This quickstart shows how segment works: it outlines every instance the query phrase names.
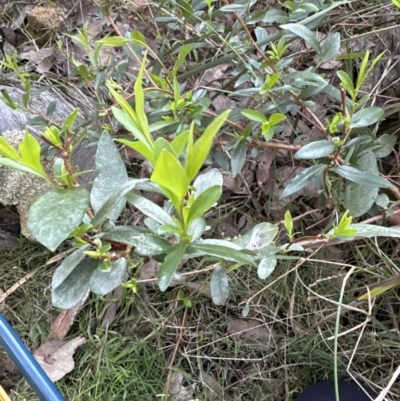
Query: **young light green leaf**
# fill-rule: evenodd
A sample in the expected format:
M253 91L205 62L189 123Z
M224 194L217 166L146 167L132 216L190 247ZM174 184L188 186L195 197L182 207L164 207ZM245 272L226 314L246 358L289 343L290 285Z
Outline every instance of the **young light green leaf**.
M281 194L280 199L293 194L298 191L304 187L310 182L311 182L314 177L321 175L326 167L326 165L317 164L313 166L306 169L296 176L287 186Z
M350 181L366 186L374 188L389 188L394 186L386 180L378 176L374 176L369 173L364 172L354 167L348 166L337 166L331 170Z
M130 35L133 43L142 47L147 47L147 44L145 36L139 31L132 31Z
M56 307L63 309L69 309L76 305L84 296L89 288L90 278L97 267L100 263L100 261L96 259L85 258L78 264L64 281L60 285L55 288L52 288L52 304Z
M299 160L304 160L316 159L324 157L330 154L336 150L337 146L333 141L323 140L312 142L304 146L298 151L296 153L294 157Z
M383 118L384 114L384 110L378 107L371 106L373 107L368 107L358 111L352 118L349 128L357 128L366 127L375 123L379 121Z
M45 173L41 163L41 157L40 159L41 150L39 142L30 133L26 133L24 137L23 142L19 145L19 149L22 161L25 165L31 168L36 171L42 176L46 176L46 173Z
M150 144L153 144L153 140L149 132L149 128L146 114L145 113L145 101L143 88L142 83L143 85L143 75L146 63L146 57L144 57L142 61L140 69L136 80L134 85L135 97L135 109L138 122L138 125L146 139Z
M290 240L293 238L293 221L292 216L289 210L287 210L284 215L284 225L286 229L288 236Z
M265 279L269 277L272 274L275 269L277 262L277 261L276 257L274 253L270 253L272 254L268 257L261 260L258 266L257 273L259 278L261 279Z
M182 240L179 244L172 247L171 248L165 258L164 262L160 266L158 276L158 284L161 291L163 292L167 289L173 278L185 253L186 245Z
M237 141L236 145L232 153L231 160L231 165L232 173L233 177L236 177L241 171L245 163L246 159L247 149L246 145L246 141L242 139L242 140Z
M79 109L76 108L68 115L63 124L62 130L64 130L62 131L68 130L68 131L72 129L78 115Z
M354 84L350 77L346 72L342 71L337 71L337 75L341 81L341 83L344 89L346 90L353 100L356 96L356 92L355 89Z
M196 219L203 216L219 199L222 193L222 187L218 185L209 188L202 193L196 198L194 202L190 207L186 224L188 226Z
M128 41L129 40L121 36L115 36L113 37L105 37L97 41L96 42L96 43L106 47L120 47L127 43Z
M322 51L319 43L314 33L308 28L306 26L299 23L289 23L291 24L286 24L279 26L283 29L289 30L291 32L303 39L312 46L312 47L319 56L322 57Z
M121 143L131 148L140 154L153 165L154 165L154 155L153 150L150 149L144 142L138 141L131 141L123 139L117 139L116 141Z
M111 263L111 269L107 272L102 271L97 269L93 272L90 278L90 287L93 292L98 295L103 296L109 293L119 286L124 280L125 275L127 267L127 262L125 258L121 258Z
M211 276L210 281L210 287L211 297L215 305L224 305L228 298L229 294L229 285L228 276L224 267L219 264L214 270Z
M179 53L178 59L176 60L175 64L171 73L173 77L175 77L179 69L183 64L187 56L190 52L191 51L193 46L190 44L186 44L188 45L183 45L180 50Z
M15 162L21 162L21 158L17 151L1 136L0 137L0 155L1 155Z
M39 242L50 250L55 251L58 247L82 221L89 203L89 194L85 187L78 187L70 189L53 189L36 199L30 208L28 220L28 229L35 238Z
M173 203L176 209L179 210L183 200L188 191L190 181L187 176L185 171L180 163L178 158L164 149L161 153L158 159L150 179L161 187Z
M97 213L110 197L115 192L119 189L122 184L128 181L128 177L125 165L110 135L105 131L101 136L98 145L95 159L96 163L96 167L98 174L93 183L93 186L90 195L91 204L95 213ZM109 217L111 222L116 221L125 206L125 199L121 199L118 203Z
M175 154L179 157L180 157L184 150L188 140L189 132L188 130L183 132L176 136L170 144L174 150Z
M10 159L4 157L0 157L0 165L3 165L9 167L26 172L37 176L46 179L46 177L43 177L41 174L29 167L24 164L16 162Z
M373 205L379 192L379 188L377 187L373 188L352 182L346 188L344 203L345 207L349 210L350 215L356 218L368 212ZM376 157L372 151L368 151L359 158L354 166L357 168L372 175L378 176L379 174Z
M201 137L200 137L193 146L193 128L190 130L185 162L185 169L187 178L190 183L195 178L209 153L215 136L228 117L230 110L226 110L211 122L205 130Z
M155 165L159 156L164 149L166 150L173 155L175 155L178 159L179 155L176 154L174 149L171 145L171 143L164 138L162 137L158 137L154 144L154 148L153 152L154 156L153 155Z
M250 109L245 109L241 111L241 114L253 121L259 122L263 122L267 121L267 119L264 114L256 110Z

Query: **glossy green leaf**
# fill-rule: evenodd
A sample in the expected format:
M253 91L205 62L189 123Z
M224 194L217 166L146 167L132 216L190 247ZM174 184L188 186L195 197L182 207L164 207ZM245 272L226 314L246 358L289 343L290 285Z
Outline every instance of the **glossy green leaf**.
M125 258L121 258L116 261L112 261L110 271L106 272L96 269L93 273L90 278L90 287L93 292L99 295L103 296L109 293L119 286L124 280L127 267L127 262Z
M154 155L154 162L156 165L157 161L157 160L161 153L164 149L170 153L170 154L175 155L177 159L179 156L175 151L170 142L165 139L166 138L160 137L155 141L153 153Z
M184 63L187 56L190 52L191 51L193 46L190 44L186 44L188 45L183 45L180 49L178 57L174 65L172 72L172 76L175 77L179 69L183 64Z
M321 175L326 167L326 165L317 164L313 166L306 169L299 174L289 183L281 194L280 199L293 194L298 191L304 187L310 182L311 182L314 177Z
M71 130L73 127L76 120L78 116L79 110L80 109L76 108L68 115L63 124L62 130Z
M164 292L168 287L174 277L174 276L185 253L186 245L182 240L179 244L172 247L171 248L165 258L164 262L160 265L159 269L158 278L158 283L160 290Z
M96 214L107 201L111 195L120 189L121 185L128 181L128 177L125 165L110 135L105 131L101 136L98 145L95 158L96 168L98 175L94 181L90 196L91 204L93 209ZM109 217L111 222L116 221L125 206L125 199L121 199L114 208Z
M171 200L178 211L181 204L188 191L190 181L187 176L185 171L180 163L178 158L164 149L161 153L158 159L151 177L151 181L157 183Z
M349 210L349 214L355 218L367 213L373 205L379 192L379 187L372 188L358 183L350 182L346 189L344 202L345 208ZM355 167L369 174L377 176L379 175L378 167L376 158L373 152L369 151L360 157L355 165Z
M389 188L394 186L386 180L378 176L371 175L370 173L364 172L354 167L350 166L337 166L331 170L350 181L366 186L374 188Z
M321 158L326 156L330 154L335 151L337 147L334 142L326 140L319 140L321 141L312 142L308 144L303 146L299 151L297 151L294 157L299 160L309 160Z
M217 305L224 305L227 300L229 296L229 285L228 276L224 267L219 264L214 270L211 276L210 281L210 290L212 301Z
M187 178L190 183L196 177L210 151L214 138L228 117L230 110L226 110L211 122L205 130L201 137L200 137L193 146L193 127L189 134L189 138L185 162L185 169Z
M194 202L190 207L188 217L186 224L190 225L192 221L193 221L199 217L201 217L218 201L222 194L222 187L218 185L209 188L198 196L197 197Z
M76 305L84 296L89 288L91 276L101 261L95 259L85 258L78 264L64 281L60 285L55 288L52 288L52 304L56 307L63 309L69 309Z
M28 228L35 239L50 250L55 251L58 247L82 221L89 203L89 194L85 187L79 187L70 189L53 189L36 199L30 208L28 220Z
M370 125L374 124L382 119L384 115L384 110L378 107L368 107L359 111L352 117L351 122L349 128L357 128L366 127Z

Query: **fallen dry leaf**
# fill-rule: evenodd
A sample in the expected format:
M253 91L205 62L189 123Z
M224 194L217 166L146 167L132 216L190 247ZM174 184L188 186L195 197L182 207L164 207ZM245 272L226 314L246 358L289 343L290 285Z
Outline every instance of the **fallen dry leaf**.
M77 337L69 341L53 340L40 346L34 354L35 358L49 377L52 382L55 382L59 380L74 369L75 364L73 358L76 349L87 342L86 338L82 337Z

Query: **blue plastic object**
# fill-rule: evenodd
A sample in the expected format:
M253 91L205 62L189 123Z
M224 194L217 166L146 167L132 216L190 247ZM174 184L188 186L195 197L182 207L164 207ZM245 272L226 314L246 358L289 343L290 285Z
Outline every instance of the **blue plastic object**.
M61 394L32 355L28 349L1 313L0 314L0 343L14 363L18 369L22 374L41 401L66 401Z

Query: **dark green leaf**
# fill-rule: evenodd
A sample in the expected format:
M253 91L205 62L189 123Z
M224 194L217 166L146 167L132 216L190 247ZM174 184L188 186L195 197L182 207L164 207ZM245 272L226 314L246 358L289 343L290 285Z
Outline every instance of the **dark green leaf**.
M315 35L310 29L303 25L299 23L289 23L291 24L286 24L279 26L283 29L289 30L291 32L303 39L308 43L310 44L317 54L321 56L322 55L322 51L320 46L318 40Z
M94 227L101 226L107 219L112 213L114 209L123 197L129 192L140 182L146 181L146 179L130 179L122 183L119 188L112 193L107 200L101 207L97 212L91 222Z
M104 233L101 237L103 239L120 242L134 247L136 253L145 256L150 256L163 254L168 252L172 245L164 239L158 236L144 232L137 227L131 226L117 226Z
M345 208L349 210L349 215L355 218L367 213L368 211L373 205L379 192L379 187L371 188L371 187L352 182L348 185L346 189L344 202ZM359 158L355 166L361 170L372 175L378 176L379 174L376 158L373 152L369 151Z
M88 250L90 246L86 245L76 250L65 258L60 265L55 271L52 277L52 288L54 289L61 285L64 281L81 261L82 261L85 256L84 251Z
M90 287L93 292L99 295L103 296L109 293L119 286L123 282L125 275L127 267L127 263L126 259L122 258L113 262L110 271L106 272L101 271L97 268L90 277Z
M229 283L227 274L224 268L219 264L214 270L211 276L210 283L210 287L211 297L215 305L224 305L228 298L229 294Z
M232 173L233 177L236 177L241 171L246 160L247 149L245 140L239 140L236 145L232 153L231 164Z
M99 260L87 258L82 260L62 283L62 284L52 289L52 304L56 307L63 309L68 309L74 306L82 299L89 288L90 278L100 262Z
M182 240L179 244L172 247L171 248L165 258L164 262L160 266L158 276L158 284L161 291L165 291L168 287L174 276L185 253L186 245Z
M383 109L376 107L368 107L359 111L352 117L351 122L349 128L357 128L366 127L375 123L382 119L384 115Z
M110 197L114 193L119 189L122 184L128 181L128 177L124 163L110 135L105 131L100 138L96 154L96 167L98 175L94 181L90 196L92 206L95 213L97 213ZM124 207L126 202L125 199L121 199L114 208L109 217L112 222L116 221Z
M350 181L366 186L374 188L389 188L394 186L386 180L378 176L371 175L370 173L363 172L356 168L349 166L337 166L331 170Z
M296 153L294 157L299 160L305 160L303 159L309 160L321 158L326 156L330 154L335 151L337 147L334 142L326 140L322 140L320 141L312 142L304 146L298 151Z
M227 246L212 244L203 243L206 241L199 241L199 242L191 244L188 250L192 249L195 251L199 251L206 255L212 256L226 260L237 262L247 265L255 266L255 264L252 257L241 250L235 249Z
M282 193L280 199L293 194L298 191L304 187L315 177L322 174L327 165L322 165L318 164L308 168L300 173L290 182Z
M133 192L130 192L125 196L128 201L143 213L147 216L151 218L161 224L169 224L173 225L174 223L172 218L166 211L156 204L145 198Z
M71 189L53 189L36 199L30 208L28 220L28 229L38 242L54 252L57 248L81 222L89 204L89 194L85 187L78 187Z
M325 62L333 58L338 54L340 47L340 34L341 33L338 32L331 34L328 35L323 44L321 46L322 58L321 62Z

